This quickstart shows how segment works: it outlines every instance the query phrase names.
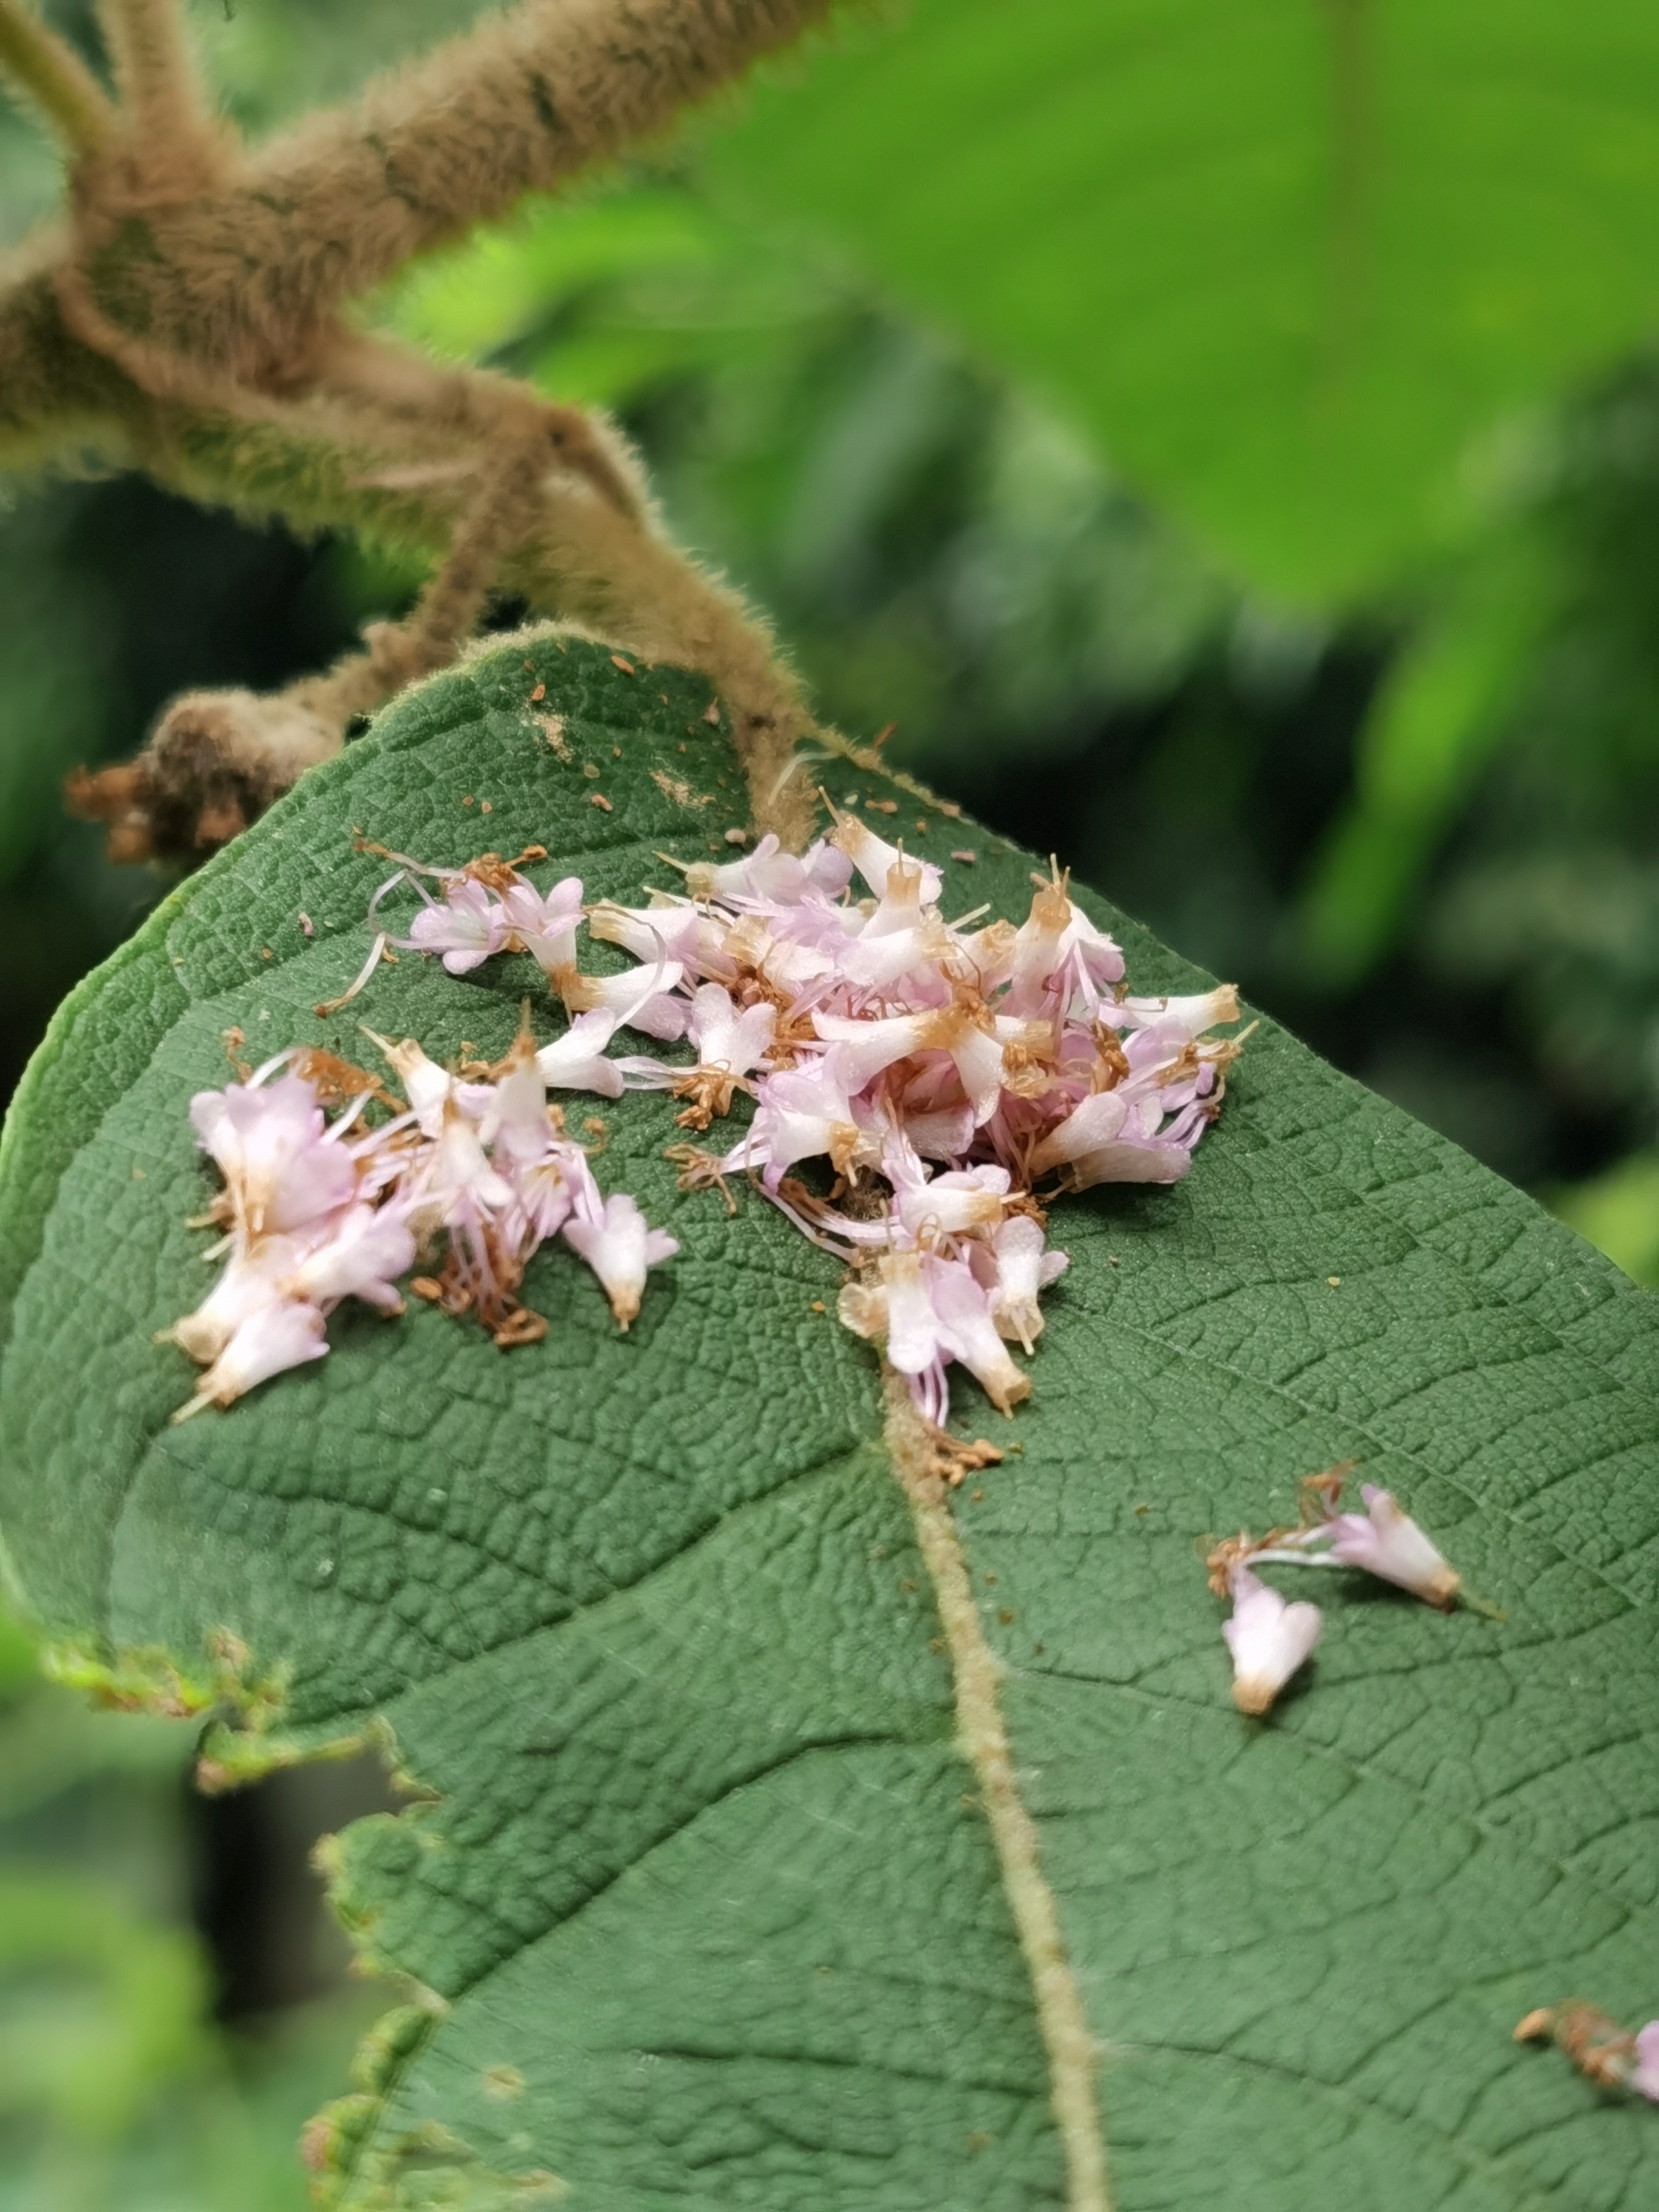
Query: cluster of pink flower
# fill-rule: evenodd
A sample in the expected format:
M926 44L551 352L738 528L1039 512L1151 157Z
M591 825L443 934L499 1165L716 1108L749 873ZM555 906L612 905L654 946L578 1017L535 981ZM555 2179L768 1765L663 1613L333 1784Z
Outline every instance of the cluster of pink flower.
M1005 1412L1030 1391L1008 1345L1030 1352L1043 1326L1038 1295L1068 1264L1045 1244L1045 1215L1033 1189L1080 1189L1102 1182L1174 1182L1217 1109L1237 1042L1206 1038L1238 1013L1231 987L1182 998L1129 996L1119 948L1072 902L1062 878L1040 879L1024 923L940 915L940 872L843 815L831 836L797 858L770 837L729 864L688 867L684 890L653 893L646 907L586 902L577 878L539 892L520 869L544 849L438 870L403 857L369 907L411 882L423 900L401 948L438 956L458 975L505 951L531 954L571 1018L563 1034L538 1051L525 1035L499 1067L441 1069L413 1042L377 1039L405 1095L324 1054L289 1054L191 1106L198 1136L226 1179L211 1218L228 1229L226 1271L204 1305L169 1334L208 1370L183 1417L325 1350L325 1316L345 1296L397 1313L395 1280L442 1231L448 1240L441 1273L411 1287L484 1322L502 1346L534 1340L545 1326L517 1297L529 1255L557 1233L595 1269L623 1327L637 1310L647 1267L677 1249L624 1194L601 1200L582 1147L567 1138L549 1090L618 1097L627 1087L665 1089L684 1102L680 1124L700 1133L743 1091L756 1103L748 1129L722 1154L676 1146L688 1188L744 1172L802 1232L850 1265L838 1312L850 1329L882 1344L926 1419L943 1426L951 1362L964 1365ZM638 963L603 978L577 967L582 927ZM694 1048L689 1063L610 1051L622 1029ZM376 1094L391 1117L370 1127L363 1109ZM345 1109L330 1124L323 1109L330 1090ZM794 1170L822 1162L816 1191ZM349 999L374 971L380 939Z
M404 861L377 901L399 880L436 880L402 946L435 954L458 974L505 950L531 953L572 1017L569 1030L539 1056L546 1079L613 1094L625 1087L662 1087L685 1102L681 1125L702 1132L743 1091L756 1102L748 1129L723 1155L679 1146L688 1186L744 1172L803 1232L854 1267L838 1303L843 1322L884 1347L923 1414L938 1426L948 1410L947 1365L963 1364L1005 1412L1030 1389L1008 1345L1031 1350L1042 1326L1037 1296L1067 1265L1065 1254L1048 1250L1036 1184L1079 1190L1105 1181L1173 1183L1220 1103L1225 1069L1239 1047L1205 1033L1238 1017L1231 986L1186 997L1134 998L1122 988L1122 954L1070 899L1064 879L1040 880L1024 924L940 915L941 874L849 815L799 858L768 836L741 859L686 868L684 890L653 893L646 907L584 903L580 882L568 878L543 895L495 854L456 872ZM694 1063L605 1055L614 1031L626 1026L665 1042L690 1039ZM630 953L639 965L605 979L578 971L575 933L584 918L592 937ZM794 1171L811 1160L824 1164L815 1192ZM851 895L854 870L869 895Z
M1223 1626L1234 1668L1233 1698L1240 1711L1255 1716L1264 1715L1319 1642L1323 1625L1320 1608L1306 1601L1288 1601L1260 1580L1254 1569L1262 1564L1356 1568L1389 1582L1445 1611L1456 1602L1462 1579L1417 1523L1400 1508L1390 1492L1368 1484L1362 1486L1364 1512L1338 1511L1346 1464L1303 1480L1299 1523L1270 1530L1260 1539L1243 1532L1215 1546L1206 1562L1214 1595L1231 1598L1234 1610Z
M190 1109L199 1142L218 1166L224 1185L203 1222L223 1228L224 1268L203 1304L165 1334L207 1370L175 1421L234 1400L270 1376L326 1352L325 1317L349 1296L391 1317L404 1310L396 1282L443 1233L447 1243L439 1274L416 1278L410 1288L453 1313L472 1313L503 1347L537 1340L546 1323L517 1299L526 1262L540 1244L557 1234L592 1268L622 1328L637 1314L647 1268L678 1249L672 1237L648 1229L631 1196L601 1196L582 1146L565 1137L542 1060L562 1064L564 1038L540 1056L524 1036L501 1065L452 1073L434 1065L415 1042L375 1039L405 1087L401 1098L366 1073L324 1052L286 1052L226 1089L197 1093ZM376 1127L364 1118L371 1098L390 1111Z

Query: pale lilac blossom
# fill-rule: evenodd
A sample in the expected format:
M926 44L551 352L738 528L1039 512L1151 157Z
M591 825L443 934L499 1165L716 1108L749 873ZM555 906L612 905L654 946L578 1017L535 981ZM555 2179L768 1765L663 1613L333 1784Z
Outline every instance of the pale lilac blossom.
M401 1206L410 1234L449 1238L439 1302L504 1321L498 1342L524 1342L511 1303L529 1255L556 1232L596 1268L620 1322L632 1321L649 1269L672 1245L624 1193L601 1197L581 1148L567 1138L547 1091L617 1097L626 1087L663 1090L682 1102L681 1125L701 1131L750 1093L753 1116L721 1153L678 1146L689 1186L743 1175L807 1237L857 1267L837 1305L846 1325L881 1345L928 1420L944 1422L951 1365L964 1366L1005 1412L1030 1389L1009 1346L1031 1354L1043 1329L1039 1298L1067 1263L1048 1248L1038 1195L1112 1181L1163 1184L1179 1179L1218 1107L1235 1044L1206 1035L1238 1013L1230 987L1165 999L1127 995L1121 950L1080 910L1059 871L1039 882L1023 921L942 915L943 872L848 812L800 857L769 835L726 862L681 864L684 891L652 890L645 905L585 901L574 876L544 892L492 854L459 872L405 860L375 903L403 880L439 878L404 944L468 972L498 951L532 952L570 1018L550 1043L521 1042L488 1080L437 1066L414 1042L383 1047L404 1084L409 1111L382 1128L348 1138L287 1105L270 1125L275 1165L243 1162L229 1109L212 1108L204 1137L228 1164L226 1218L304 1221L307 1208ZM187 1328L204 1348L222 1340L272 1275L246 1253ZM390 1292L392 1273L305 1244L303 1280ZM1374 1509L1322 1540L1400 1563L1406 1539ZM608 977L581 972L581 929L636 963ZM617 1030L690 1047L682 1057L615 1052Z
M1305 1601L1288 1602L1242 1564L1234 1566L1230 1579L1234 1613L1222 1626L1234 1667L1233 1699L1241 1712L1255 1717L1267 1714L1290 1679L1305 1662L1320 1639L1323 1622L1318 1607Z

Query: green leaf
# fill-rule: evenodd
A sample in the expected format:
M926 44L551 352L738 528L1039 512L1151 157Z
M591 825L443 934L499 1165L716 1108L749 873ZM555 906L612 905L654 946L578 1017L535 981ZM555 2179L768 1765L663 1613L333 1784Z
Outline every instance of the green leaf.
M356 2204L530 2203L560 2183L601 2212L700 2203L832 2212L1056 2206L1067 2201L1044 2038L975 1768L957 1748L951 1650L886 1442L874 1363L832 1319L836 1266L741 1189L737 1216L673 1188L672 1100L635 1093L610 1109L598 1173L682 1240L626 1337L565 1255L537 1261L526 1293L552 1324L544 1344L509 1353L425 1307L397 1323L337 1316L331 1355L218 1415L168 1426L189 1376L151 1334L199 1296L203 1171L185 1117L191 1091L225 1079L221 1033L352 1049L356 1017L446 1053L506 1046L527 975L507 961L459 981L407 955L332 1021L313 1013L356 969L378 863L352 850L353 828L441 864L538 840L596 893L632 894L743 818L740 776L696 678L547 641L506 647L416 690L191 881L63 1012L18 1100L0 1158L0 1243L9 1340L0 1383L0 1505L15 1577L40 1616L137 1680L210 1681L233 1633L252 1655L210 1753L243 1768L378 1732L420 1795L404 1814L358 1824L333 1847L336 1896L364 1952L415 1984L313 2138ZM1186 1182L1068 1200L1054 1227L1073 1259L1034 1363L1034 1400L1006 1427L965 1391L957 1414L1015 1449L950 1499L1024 1794L1100 2070L1098 2096L1119 2212L1337 2203L1364 2212L1613 2212L1659 2185L1659 2119L1510 2040L1523 2010L1582 1993L1634 2025L1657 2009L1654 1638L1659 1565L1659 1306L1519 1194L1266 1024ZM1351 1455L1403 1498L1501 1619L1339 1589L1305 1684L1264 1727L1236 1715L1198 1539L1284 1516L1297 1475ZM890 782L909 841L951 864L947 898L1023 911L1029 859ZM1149 988L1192 972L1092 896ZM549 750L536 714L561 714L571 763ZM837 797L885 781L838 764Z
M1333 598L1364 586L1439 534L1459 497L1458 457L1497 416L1613 357L1650 325L1659 244L1659 145L1648 123L1659 80L1659 21L1630 0L1573 11L1528 0L1335 0L1323 7L1247 0L1220 13L1194 0L915 0L900 20L844 30L834 50L757 100L750 119L710 147L712 173L740 203L772 222L788 216L851 244L881 282L1074 408L1121 464L1261 583L1302 596Z

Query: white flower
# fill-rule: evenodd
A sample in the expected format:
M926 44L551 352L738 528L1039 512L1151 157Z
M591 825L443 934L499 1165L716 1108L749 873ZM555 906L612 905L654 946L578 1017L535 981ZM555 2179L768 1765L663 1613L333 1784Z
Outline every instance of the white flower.
M771 1077L764 1085L751 1128L727 1159L729 1168L756 1166L772 1188L786 1170L799 1160L824 1154L839 1172L846 1172L860 1152L862 1133L854 1116L847 1089L831 1054L813 1066Z
M260 1306L244 1321L200 1382L194 1398L171 1416L176 1425L210 1406L227 1407L258 1384L294 1366L324 1356L327 1350L324 1318L316 1307L302 1302L289 1300Z
M679 1249L677 1240L665 1231L648 1229L634 1198L620 1192L606 1199L599 1219L567 1219L562 1232L565 1239L593 1271L605 1293L620 1328L626 1330L639 1311L648 1267L674 1255Z
M1366 1511L1341 1513L1315 1532L1330 1532L1329 1556L1342 1565L1358 1566L1445 1610L1455 1601L1462 1579L1415 1522L1401 1510L1390 1492L1369 1484L1361 1486Z
M1237 1022L1239 1016L1237 988L1226 983L1203 994L1159 998L1127 997L1105 1009L1105 1018L1120 1026L1157 1027L1184 1041L1194 1039L1213 1026Z
M390 1317L401 1314L404 1304L394 1281L414 1264L415 1242L402 1210L392 1206L378 1209L361 1205L351 1207L332 1226L327 1238L303 1257L280 1282L283 1295L329 1310L347 1296L355 1297Z
M211 1365L246 1321L278 1299L278 1285L303 1256L305 1243L300 1238L270 1237L257 1240L251 1249L239 1243L233 1249L221 1275L200 1306L162 1333L162 1340L173 1341L199 1365Z
M417 1176L413 1179L416 1228L424 1229L441 1224L451 1228L472 1225L505 1208L512 1201L512 1188L486 1157L477 1127L453 1100L444 1103L440 1134L422 1161Z
M684 1032L687 1009L684 1000L672 994L684 974L681 963L661 959L650 968L641 967L607 977L586 976L566 968L553 979L570 1014L601 1010L611 1012L617 1026L625 1024L665 1041L677 1041Z
M975 1244L969 1259L984 1261L976 1269L983 1281L987 1265L992 1277L988 1287L991 1317L1002 1337L1019 1341L1029 1356L1044 1328L1044 1318L1038 1307L1039 1293L1063 1273L1070 1262L1066 1253L1045 1249L1045 1234L1040 1224L1028 1214L1008 1215L996 1228L990 1240Z
M844 890L850 876L850 867L843 855L819 840L801 858L781 851L777 836L769 833L761 838L750 854L722 865L696 864L687 871L687 889L696 898L793 905L813 893L833 898Z
M364 1033L376 1045L397 1075L422 1134L428 1139L435 1138L441 1128L446 1104L453 1098L456 1087L454 1077L431 1060L414 1039L391 1040L365 1028Z
M830 842L849 860L874 896L880 899L887 890L890 872L899 863L921 867L920 900L923 906L937 905L944 883L940 870L930 862L907 863L900 849L880 838L860 817L849 814L839 815Z
M617 1017L607 1008L598 1008L577 1016L562 1036L540 1048L536 1056L542 1081L550 1089L586 1090L611 1099L621 1096L625 1086L623 1073L604 1053L617 1024Z
M1306 1601L1287 1602L1243 1565L1236 1564L1228 1577L1235 1611L1222 1626L1234 1666L1233 1699L1240 1711L1251 1716L1266 1715L1291 1677L1303 1665L1320 1639L1323 1622L1318 1607Z
M635 909L608 900L594 904L588 915L589 933L597 940L617 945L643 963L672 959L686 966L697 961L706 924L698 908L689 902L675 901Z

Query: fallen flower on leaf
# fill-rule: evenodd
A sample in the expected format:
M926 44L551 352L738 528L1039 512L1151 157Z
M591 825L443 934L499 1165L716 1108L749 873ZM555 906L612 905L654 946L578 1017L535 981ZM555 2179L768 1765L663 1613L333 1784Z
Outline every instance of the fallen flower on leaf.
M1552 2041L1586 2077L1602 2088L1627 2088L1651 2102L1659 2103L1659 2020L1652 2021L1632 2034L1595 2008L1579 2000L1555 2008L1541 2008L1528 2014L1514 2029L1515 2041Z
M1443 1611L1456 1604L1462 1578L1415 1521L1404 1512L1389 1492L1370 1484L1362 1485L1363 1512L1337 1511L1346 1466L1306 1480L1302 1486L1303 1522L1297 1528L1275 1530L1247 1550L1249 1559L1296 1565L1331 1565L1358 1568L1406 1590Z
M579 878L539 890L520 871L545 848L441 868L361 841L398 868L372 896L368 918L399 884L413 884L422 903L398 945L468 975L496 953L531 953L569 1018L562 1034L536 1048L526 1035L498 1069L440 1067L415 1041L373 1037L403 1085L402 1100L348 1068L352 1103L331 1125L294 1054L191 1106L199 1134L227 1178L211 1217L232 1233L225 1276L171 1338L216 1375L213 1403L283 1347L312 1358L322 1339L267 1322L241 1351L242 1332L285 1299L325 1315L345 1295L392 1313L407 1245L447 1240L441 1266L420 1278L422 1297L483 1322L503 1346L532 1340L544 1325L517 1302L526 1261L554 1234L591 1265L622 1328L637 1314L648 1269L678 1249L623 1193L603 1198L546 1092L662 1089L683 1103L680 1126L700 1132L748 1095L753 1118L723 1155L685 1152L684 1184L719 1189L740 1171L803 1235L855 1268L836 1305L844 1325L882 1346L927 1421L941 1428L949 1410L949 1367L963 1366L1005 1413L1031 1389L1008 1345L1031 1354L1043 1329L1038 1298L1068 1264L1046 1244L1046 1196L1107 1182L1173 1182L1218 1109L1237 1042L1204 1036L1238 1015L1231 986L1176 999L1127 996L1120 949L1077 906L1060 871L1039 878L1024 922L942 916L943 872L845 813L828 837L793 855L770 834L728 862L681 864L684 892L650 891L646 906L585 901ZM581 927L637 963L608 976L582 972L576 940ZM689 1037L689 1061L612 1049L627 1028L670 1045ZM1376 1525L1379 1557L1406 1558L1402 1531ZM301 1238L293 1252L268 1247L277 1233ZM1330 1545L1367 1540L1342 1528Z
M1233 1701L1242 1713L1256 1717L1266 1715L1289 1680L1303 1665L1320 1640L1323 1622L1318 1607L1305 1601L1288 1602L1263 1583L1246 1565L1236 1565L1229 1576L1234 1613L1222 1626L1234 1666Z

